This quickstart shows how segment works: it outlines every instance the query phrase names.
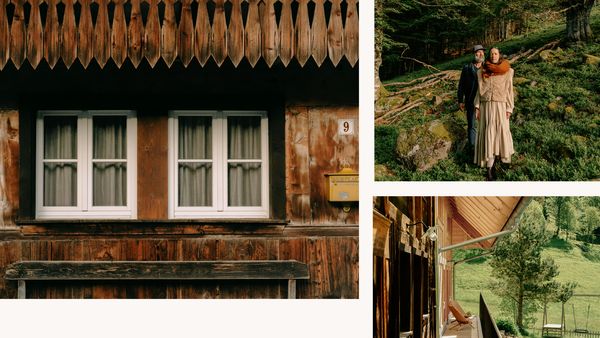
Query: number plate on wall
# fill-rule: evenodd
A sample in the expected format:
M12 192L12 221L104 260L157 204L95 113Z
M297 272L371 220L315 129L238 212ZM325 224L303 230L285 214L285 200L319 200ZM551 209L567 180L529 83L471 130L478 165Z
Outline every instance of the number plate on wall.
M354 119L341 119L339 120L338 121L338 135L354 135Z

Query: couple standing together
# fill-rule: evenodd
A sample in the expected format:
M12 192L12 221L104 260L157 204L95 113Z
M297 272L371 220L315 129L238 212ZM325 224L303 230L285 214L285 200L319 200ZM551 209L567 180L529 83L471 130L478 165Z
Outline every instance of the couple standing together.
M473 61L463 67L458 88L458 100L461 110L466 110L468 125L468 147L474 155L474 164L487 168L486 180L496 180L496 171L495 166L498 157L503 163L511 163L511 157L514 152L512 136L510 130L509 120L514 108L513 79L514 71L507 60L501 57L499 48L491 48L488 59L485 59L485 48L479 44L473 48L474 56ZM478 120L478 129L475 128L475 120Z

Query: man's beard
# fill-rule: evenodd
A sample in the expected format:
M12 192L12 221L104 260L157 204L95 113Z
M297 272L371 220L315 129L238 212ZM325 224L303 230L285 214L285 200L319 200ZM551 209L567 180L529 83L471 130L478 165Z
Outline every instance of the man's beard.
M475 56L473 60L476 63L481 63L485 60L484 59L483 57L479 57Z

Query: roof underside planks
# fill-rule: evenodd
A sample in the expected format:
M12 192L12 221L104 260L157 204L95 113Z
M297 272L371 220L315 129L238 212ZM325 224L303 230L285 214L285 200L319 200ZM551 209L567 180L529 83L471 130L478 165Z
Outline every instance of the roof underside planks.
M448 200L452 213L451 217L452 225L452 245L468 239L473 239L496 233L504 230L507 223L523 197L492 197L488 196L482 197L463 196L459 197L444 197ZM481 248L491 248L495 242L495 238L478 244Z

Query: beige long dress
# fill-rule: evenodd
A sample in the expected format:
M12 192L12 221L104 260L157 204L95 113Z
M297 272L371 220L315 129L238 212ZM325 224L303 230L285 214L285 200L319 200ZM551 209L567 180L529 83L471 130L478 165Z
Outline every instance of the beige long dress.
M508 112L512 113L514 106L513 80L514 70L511 68L508 72L502 75L495 75L485 79L482 76L482 70L478 70L478 91L475 98L475 108L480 108L480 113L475 148L474 163L482 167L491 167L496 156L499 156L502 162L507 163L511 163L511 157L514 153L513 143L509 120L506 113Z

